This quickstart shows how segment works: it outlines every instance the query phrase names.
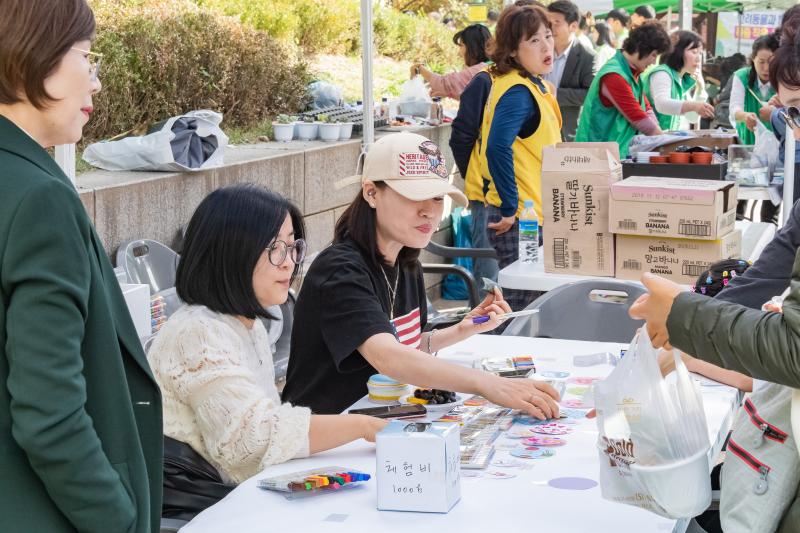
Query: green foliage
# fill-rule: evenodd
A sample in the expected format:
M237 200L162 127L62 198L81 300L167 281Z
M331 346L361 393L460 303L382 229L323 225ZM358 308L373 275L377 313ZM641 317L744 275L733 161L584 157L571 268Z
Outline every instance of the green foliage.
M106 138L142 125L195 109L209 108L223 113L226 127L248 127L256 125L277 114L296 111L302 106L309 77L306 65L297 58L293 50L262 32L187 0L92 0L98 25L94 49L104 54L101 78L103 89L96 97L96 111L86 133L88 140Z
M376 9L374 16L374 38L377 50L382 54L395 59L416 62L442 64L455 69L460 66L460 61L457 48L452 41L453 32L440 23L424 16L404 13L388 8Z

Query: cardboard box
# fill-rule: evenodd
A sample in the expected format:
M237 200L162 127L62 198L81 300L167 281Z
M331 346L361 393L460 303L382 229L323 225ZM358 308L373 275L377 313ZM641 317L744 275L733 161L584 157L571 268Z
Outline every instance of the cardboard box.
M643 272L649 272L682 284L694 285L700 275L713 263L723 259L738 258L741 254L741 232L736 230L715 241L683 239L656 238L637 236L618 235L616 243L616 277L620 279L639 280Z
M694 147L698 146L711 149L727 149L728 145L740 143L735 130L722 131L716 130L696 130L691 133L696 134L696 137L690 137L671 143L663 145L657 149L665 155L674 151L681 146Z
M612 184L610 194L609 230L617 234L657 236L661 237L715 240L732 231L735 225L738 185L732 182L675 178L645 177L632 177L623 181Z
M386 510L447 513L460 499L460 428L459 424L413 422L396 420L391 422L376 436L376 469L378 510Z
M543 243L544 247L545 271L549 273L609 276L614 276L614 237L608 230L608 210L609 184L621 180L622 176L617 143L561 143L543 149L542 186Z

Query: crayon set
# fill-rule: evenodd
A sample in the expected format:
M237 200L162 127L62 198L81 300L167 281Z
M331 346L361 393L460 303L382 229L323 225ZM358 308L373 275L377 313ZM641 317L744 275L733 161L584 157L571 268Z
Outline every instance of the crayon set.
M371 478L369 474L341 467L324 467L258 480L258 488L286 493L287 498L293 498L323 492L331 492L354 486Z

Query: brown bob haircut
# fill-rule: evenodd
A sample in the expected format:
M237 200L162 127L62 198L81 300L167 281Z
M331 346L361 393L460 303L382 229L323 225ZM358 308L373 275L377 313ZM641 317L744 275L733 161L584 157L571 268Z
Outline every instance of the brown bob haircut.
M783 21L780 31L780 43L772 58L769 68L770 83L777 91L780 85L790 89L800 88L800 5L795 5L784 13Z
M491 68L492 75L504 75L516 69L523 75L530 75L516 60L512 55L518 48L520 43L531 38L543 26L551 30L551 25L548 19L546 10L536 6L521 6L512 5L503 10L497 23L494 40L490 50L490 58L494 63Z
M65 55L77 42L91 39L95 32L95 19L92 11L85 0L2 0L0 14L0 104L13 104L27 100L38 109L45 108L53 100L47 92L44 85L46 78L54 72Z

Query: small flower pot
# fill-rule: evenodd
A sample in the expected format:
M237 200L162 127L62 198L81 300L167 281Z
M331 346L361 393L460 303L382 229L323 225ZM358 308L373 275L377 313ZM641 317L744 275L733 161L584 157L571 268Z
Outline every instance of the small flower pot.
M298 138L301 140L307 141L316 139L318 137L319 127L319 123L311 123L302 122L298 123L298 127L299 125Z
M319 139L326 142L330 142L339 140L341 126L337 123L323 123L319 125Z
M353 123L351 122L347 122L345 123L340 123L340 127L339 140L348 140L352 137Z
M294 136L295 123L286 124L273 122L272 124L273 128L273 134L275 141L282 142L288 142L293 140Z
M691 154L691 162L694 164L701 164L706 165L711 164L712 160L712 153L708 152L695 152Z
M672 164L690 164L690 154L686 152L673 152L669 154L669 162Z

